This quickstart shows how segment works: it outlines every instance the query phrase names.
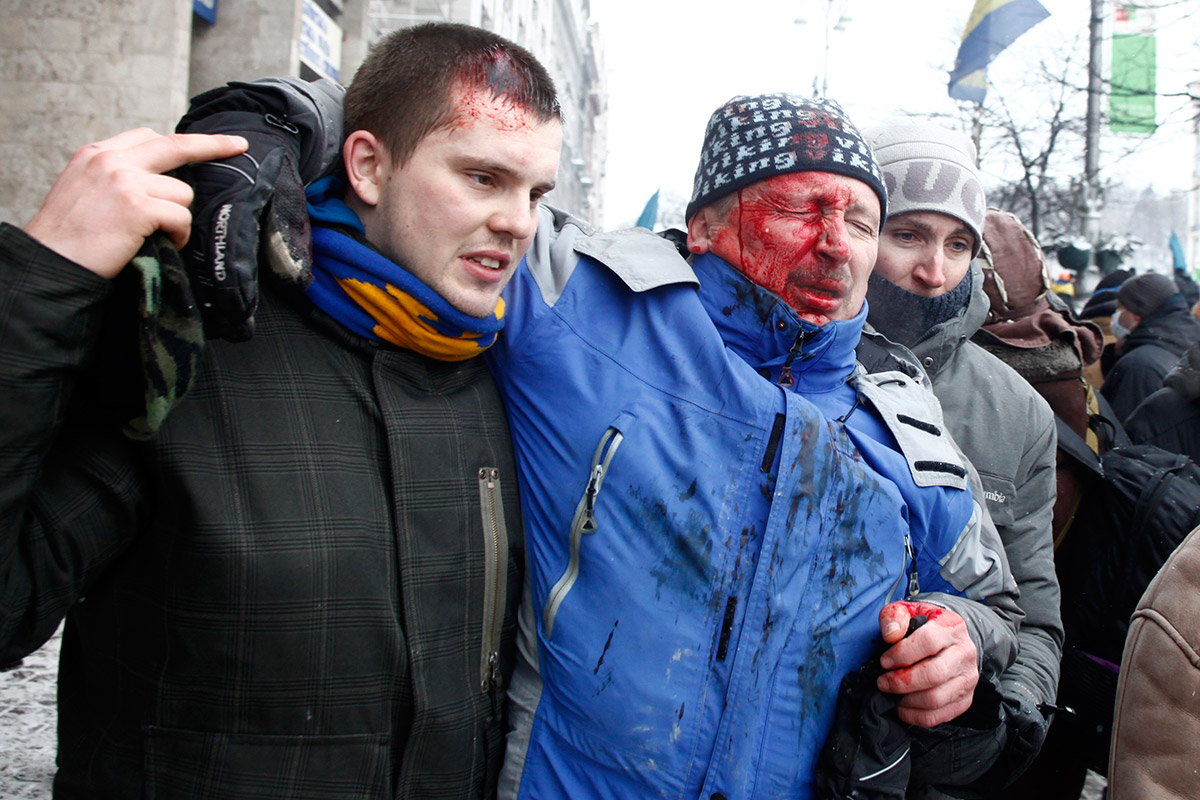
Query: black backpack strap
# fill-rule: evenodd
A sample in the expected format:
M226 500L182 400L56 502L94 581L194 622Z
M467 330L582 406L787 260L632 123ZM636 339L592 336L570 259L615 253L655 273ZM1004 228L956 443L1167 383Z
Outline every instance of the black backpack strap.
M1094 391L1089 385L1088 390L1090 399L1094 398L1097 407L1095 412L1090 414L1089 427L1094 431L1101 442L1101 453L1113 448L1130 445L1131 441L1128 435L1111 406L1101 393Z
M1098 475L1103 477L1103 471L1100 458L1087 444L1085 440L1076 433L1064 419L1056 414L1055 418L1058 436L1058 448Z
M1059 448L1099 475L1103 475L1100 455L1114 448L1131 445L1131 441L1108 401L1088 384L1087 389L1087 402L1089 415L1088 426L1091 432L1095 434L1098 443L1099 453L1092 449L1084 438L1078 435L1061 416L1056 415Z

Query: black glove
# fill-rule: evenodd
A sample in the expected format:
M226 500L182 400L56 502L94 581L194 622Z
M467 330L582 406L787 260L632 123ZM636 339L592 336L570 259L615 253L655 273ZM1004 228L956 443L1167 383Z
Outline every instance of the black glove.
M253 315L257 306L259 257L261 252L271 270L304 286L311 277L311 236L303 186L329 173L340 161L342 87L328 81L309 83L292 78L229 84L194 97L189 113L178 123L177 132L238 134L249 140L248 152L226 160L188 165L176 173L194 189L192 235L182 254L209 338L243 341L253 335Z
M1046 713L1032 700L1023 696L1023 692L1012 692L1004 691L1003 707L1007 730L1007 740L1005 748L995 766L984 778L984 782L994 791L1010 784L1026 770L1038 754L1046 738L1050 723Z
M911 786L916 789L931 788L930 796L948 795L952 797L971 798L981 797L977 792L977 782L992 769L1005 749L1008 732L1002 698L993 680L981 677L975 689L970 708L954 720L931 728L910 727L913 745ZM922 796L918 790L914 795Z
M1007 685L997 691L992 682L981 679L971 710L952 722L914 736L913 759L913 779L939 789L932 796L962 798L968 800L995 797L1025 771L1039 752L1048 730L1049 720L1024 689Z
M894 711L903 697L879 691L876 683L883 670L875 656L857 670L846 675L841 682L833 727L819 756L814 785L814 796L820 800L903 800L909 781L911 766L909 728L896 717Z

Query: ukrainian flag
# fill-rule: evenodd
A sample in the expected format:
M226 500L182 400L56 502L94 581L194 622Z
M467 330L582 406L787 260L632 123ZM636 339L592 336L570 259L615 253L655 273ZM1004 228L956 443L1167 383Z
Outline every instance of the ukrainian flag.
M968 21L958 53L954 70L950 73L949 94L953 98L982 104L986 93L986 67L997 55L1031 27L1049 16L1049 12L1036 0L977 0Z

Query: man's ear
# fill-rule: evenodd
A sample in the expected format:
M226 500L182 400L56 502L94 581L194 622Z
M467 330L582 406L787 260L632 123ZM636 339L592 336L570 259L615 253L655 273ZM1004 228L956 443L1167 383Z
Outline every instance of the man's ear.
M343 146L343 158L350 187L359 200L367 206L376 206L379 201L387 168L388 157L379 140L370 132L363 130L358 130L351 133L346 139Z
M713 236L716 230L714 210L712 206L705 206L696 212L687 223L687 247L689 252L696 255L707 253L710 249Z

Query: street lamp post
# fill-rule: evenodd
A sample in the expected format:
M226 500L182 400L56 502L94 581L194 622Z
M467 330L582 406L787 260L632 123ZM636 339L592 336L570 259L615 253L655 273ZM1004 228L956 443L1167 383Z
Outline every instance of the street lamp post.
M1102 63L1102 27L1103 19L1102 0L1090 0L1091 11L1089 23L1089 70L1085 138L1085 157L1083 190L1083 235L1093 250L1093 264L1100 236L1101 199L1099 185L1100 123L1100 105L1103 94Z
M829 58L831 42L831 30L844 31L852 20L844 11L844 1L836 22L831 29L830 21L832 17L833 7L839 0L826 0L826 5L824 13L823 40L823 57L822 68L820 76L814 75L812 92L815 97L823 99L827 96L828 86ZM795 20L795 24L807 24L805 18L798 16Z

